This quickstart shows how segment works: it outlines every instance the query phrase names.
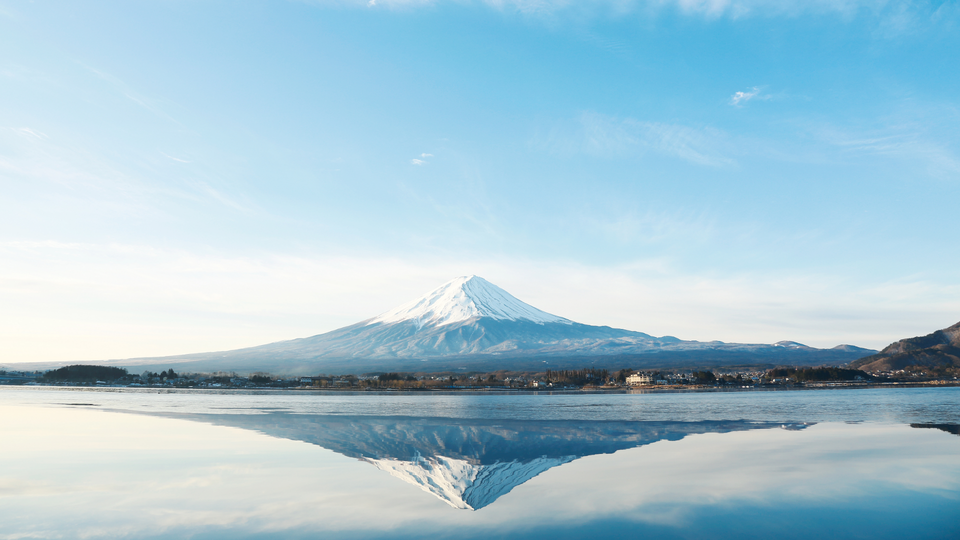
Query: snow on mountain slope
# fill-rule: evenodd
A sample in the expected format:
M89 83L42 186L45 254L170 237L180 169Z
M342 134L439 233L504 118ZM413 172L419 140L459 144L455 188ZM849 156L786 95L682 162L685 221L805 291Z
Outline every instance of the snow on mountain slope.
M579 456L566 456L555 458L545 456L527 461L516 460L485 465L473 464L465 460L440 456L424 457L418 454L410 461L391 459L362 458L378 468L437 497L455 508L477 510L490 504L516 487L549 469L574 460Z
M773 344L774 347L795 348L810 348L803 344L794 341L790 341L784 340L785 341L780 341Z
M569 320L542 311L519 300L497 286L478 276L463 276L454 279L419 298L380 315L369 321L367 325L382 323L390 324L406 321L414 321L418 329L427 326L442 326L479 317L513 321L524 320L541 324L550 323L573 324Z

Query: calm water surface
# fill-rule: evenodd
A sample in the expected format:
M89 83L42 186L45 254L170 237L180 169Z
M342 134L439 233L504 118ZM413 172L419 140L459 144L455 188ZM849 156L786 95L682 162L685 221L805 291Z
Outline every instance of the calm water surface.
M589 538L605 536L667 538L960 538L960 388L611 395L381 395L161 392L154 390L2 388L0 392L0 538L317 538L420 537Z

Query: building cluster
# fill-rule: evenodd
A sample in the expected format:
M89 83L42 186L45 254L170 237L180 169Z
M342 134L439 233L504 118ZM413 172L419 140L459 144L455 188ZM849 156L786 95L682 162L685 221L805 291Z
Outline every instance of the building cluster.
M132 387L145 386L154 387L158 386L180 388L200 388L217 389L230 388L234 389L253 388L292 388L300 385L298 379L294 377L286 378L254 375L247 377L234 374L181 374L174 377L157 376L148 372L135 377L137 378L127 385Z
M791 386L887 382L917 380L917 375L927 375L921 370L901 370L869 375L859 371L839 368L821 367L817 368L777 368L765 371L748 370L732 371L634 371L624 369L611 375L605 370L585 370L548 371L539 374L494 372L461 374L453 373L427 374L393 373L354 375L325 375L290 377L278 377L267 374L240 376L234 373L192 374L177 374L171 369L160 373L146 372L131 375L121 368L98 368L118 371L122 375L115 379L101 380L89 375L84 378L50 378L67 367L49 372L0 371L0 385L31 385L46 384L59 385L191 388L206 389L311 388L371 390L385 389L398 390L489 389L573 390L582 388L707 387L745 388L763 386ZM105 376L98 371L96 377Z
M10 371L0 370L0 384L15 385L27 384L34 383L42 374L42 372L18 371Z
M298 378L301 387L314 388L348 388L369 389L386 388L409 389L439 389L502 388L534 388L548 386L544 382L526 375L504 376L500 374L421 374L387 373L370 375L329 375L303 376Z
M622 378L622 384L629 387L648 386L676 386L699 385L734 386L755 386L765 383L763 371L740 371L724 372L702 371L671 372L655 371L647 372L637 371L629 374Z

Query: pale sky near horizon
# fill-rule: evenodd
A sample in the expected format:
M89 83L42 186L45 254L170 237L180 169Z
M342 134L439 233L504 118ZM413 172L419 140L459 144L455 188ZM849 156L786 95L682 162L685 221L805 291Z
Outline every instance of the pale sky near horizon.
M460 275L477 274L542 310L573 320L689 339L765 343L788 339L823 348L845 343L875 348L960 321L960 1L620 0L585 2L538 0L253 1L171 0L69 2L0 0L0 363L91 360L223 350L322 333L384 312Z

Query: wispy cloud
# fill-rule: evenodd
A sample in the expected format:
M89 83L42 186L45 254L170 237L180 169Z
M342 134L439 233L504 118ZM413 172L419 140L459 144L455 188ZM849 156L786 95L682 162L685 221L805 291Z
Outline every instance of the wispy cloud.
M590 112L581 115L573 128L563 126L556 128L544 138L540 138L532 143L558 153L584 153L599 156L612 156L637 155L649 151L706 166L715 167L736 166L736 161L728 155L729 137L719 129L708 127L696 127L667 123L609 116Z
M741 106L741 103L745 103L757 97L760 93L760 89L758 87L754 87L747 91L738 91L733 94L730 99L730 104L737 107Z
M585 15L620 17L636 14L655 14L659 11L672 10L688 16L697 16L709 19L727 18L734 19L753 17L796 17L804 15L831 15L847 18L862 14L871 16L881 28L894 28L900 31L919 25L937 24L957 17L956 3L950 2L930 2L871 0L598 0L591 2L576 2L572 0L461 0L461 3L481 4L504 13L512 12L532 16L554 17L565 12L581 17ZM397 9L404 9L436 5L443 0L313 0L318 4L351 4L358 7Z
M177 162L189 164L189 163L193 163L193 161L179 158L169 155L164 152L160 151L161 154L169 159Z
M410 164L417 166L421 166L430 163L424 159L433 157L433 154L427 153L421 153L418 158L414 158L410 160Z
M811 132L822 141L840 150L847 155L862 155L883 156L918 164L925 164L929 173L937 177L957 179L960 175L960 157L955 144L951 147L951 138L928 132L930 124L918 125L911 123L866 129L842 127L828 124L811 128Z
M893 38L906 34L914 34L938 27L951 28L960 23L960 4L952 1L828 0L596 0L588 2L578 2L571 0L456 0L461 4L484 5L493 10L508 15L517 14L555 24L564 19L574 21L581 27L584 20L603 18L613 19L630 17L653 18L664 12L674 12L687 17L696 17L708 20L743 20L758 18L836 17L846 21L856 18L875 28L877 38ZM369 9L408 10L438 5L444 0L308 0L315 4L340 6L347 5Z
M33 139L40 140L49 138L45 133L29 128L23 127L25 128L14 128L14 131L28 138Z
M135 192L143 192L147 187L132 178L118 167L93 152L68 145L60 145L38 130L27 128L12 128L0 131L0 170L7 179L26 182L33 186L56 186L68 190L56 189L58 194L85 192L100 202L109 199L108 193L124 198Z
M667 242L677 245L690 245L709 241L719 235L716 217L702 212L670 212L660 209L651 209L644 211L628 210L624 211L613 208L608 208L604 211L588 214L584 220L584 226L596 230L608 238L614 239L624 244L652 244Z
M221 191L216 189L204 182L198 182L197 185L200 191L206 194L215 200L226 206L242 212L249 212L250 209L236 201L232 198L228 196Z
M115 90L119 92L126 98L154 114L178 124L180 123L170 116L156 105L152 100L133 90L123 81L112 75L79 62L76 62L81 66L112 86Z
M48 212L66 221L67 216L94 212L103 217L110 215L123 220L132 215L145 216L162 214L166 205L185 201L212 201L229 208L246 212L257 211L257 206L225 188L219 175L201 167L185 167L172 164L191 162L156 150L133 154L139 161L133 165L112 160L82 143L64 144L57 140L65 137L50 137L36 129L0 128L0 178L27 186L36 193L50 194L40 212ZM158 154L181 171L174 178L156 166L162 161Z

